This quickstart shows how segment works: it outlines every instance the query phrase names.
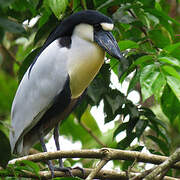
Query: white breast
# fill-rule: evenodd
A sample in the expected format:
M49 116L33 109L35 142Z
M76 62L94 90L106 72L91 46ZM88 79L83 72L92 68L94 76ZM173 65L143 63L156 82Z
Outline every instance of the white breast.
M102 48L99 47L96 43L85 40L78 36L74 35L73 37L72 35L72 43L68 56L68 73L70 77L70 85L72 96L72 98L76 98L76 97L80 96L94 78L98 72L104 62L105 52Z

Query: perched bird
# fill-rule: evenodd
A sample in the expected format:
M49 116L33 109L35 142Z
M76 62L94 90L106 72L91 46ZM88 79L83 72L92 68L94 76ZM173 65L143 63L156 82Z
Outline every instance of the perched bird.
M120 52L118 45L111 32L110 32L113 28L113 23L110 18L96 11L90 10L86 10L74 14L63 20L49 36L42 47L35 59L28 69L20 83L12 105L11 118L12 129L10 133L10 141L12 153L21 155L25 155L34 144L40 140L44 151L47 151L46 148L43 137L54 128L54 137L57 150L60 150L58 138L59 136L58 127L59 123L69 115L81 100L87 87L94 78L103 64L106 52L119 60L123 57ZM59 161L60 165L59 169L66 171L67 169L63 167L61 158ZM52 173L54 169L50 160L47 162Z

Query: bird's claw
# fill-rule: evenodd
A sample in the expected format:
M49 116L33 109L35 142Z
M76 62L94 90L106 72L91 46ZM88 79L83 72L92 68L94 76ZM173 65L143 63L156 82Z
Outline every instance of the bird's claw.
M70 167L55 167L54 170L57 171L61 171L65 173L69 173L67 174L70 175L72 178L73 176L73 175L71 171L73 169Z
M61 171L67 174L67 172L69 176L73 177L72 171L73 169L77 169L81 171L82 173L82 177L85 177L85 173L83 168L79 167L72 168L70 167L54 167L54 171Z
M74 167L73 169L77 169L81 171L82 173L82 177L85 177L85 172L83 168L76 166L78 167Z

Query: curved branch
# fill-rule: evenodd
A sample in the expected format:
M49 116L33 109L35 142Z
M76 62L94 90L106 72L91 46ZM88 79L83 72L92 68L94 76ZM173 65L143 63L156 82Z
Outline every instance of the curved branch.
M127 175L126 177L126 172L118 172L111 170L100 170L95 176L94 178L99 179L120 180L118 179L124 180L128 180ZM47 171L40 171L38 174L40 175L38 176L32 173L27 171L23 171L23 173L19 173L18 176L18 177L31 178L35 179L36 178L40 178L42 180L51 179L51 172ZM72 172L73 176L78 176L76 177L84 178L81 171L77 169L73 169ZM69 174L59 171L55 171L54 173L54 177L67 177L68 175ZM84 168L85 178L94 170L89 168L88 168ZM14 177L14 174L12 172L6 173L1 173L0 171L0 177L10 176ZM178 180L178 179L166 176L165 175L164 180ZM135 176L137 174L135 173L130 173L131 176Z
M180 148L178 148L171 156L166 159L166 161L165 161L161 164L154 170L148 175L146 176L145 180L149 180L153 179L159 175L160 174L164 172L165 170L165 172L173 166L176 162L180 160Z
M8 163L13 164L17 161L28 160L36 162L40 161L56 159L61 158L87 158L102 159L107 158L110 160L128 160L132 161L136 160L138 162L150 163L155 164L160 164L167 160L168 157L164 156L149 154L144 153L135 151L120 150L108 148L101 148L103 149L95 150L76 150L66 151L46 152L40 153L32 155L26 156L12 160ZM180 169L180 163L177 163L172 166L172 167L178 169Z

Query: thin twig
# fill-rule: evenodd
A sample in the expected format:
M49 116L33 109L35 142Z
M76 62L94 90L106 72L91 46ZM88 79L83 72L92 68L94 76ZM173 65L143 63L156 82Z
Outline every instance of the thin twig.
M106 6L110 3L114 1L113 0L109 0L107 1L103 4L96 8L98 9L95 10L100 10L102 8Z
M93 137L93 140L94 138L96 142L102 147L108 147L102 142L101 141L95 134L94 134L90 128L85 125L82 121L80 121L80 125L88 132L91 137Z
M154 170L156 167L153 167L153 168L146 170L135 176L129 179L130 180L138 180L142 179Z
M163 180L163 179L168 171L169 171L169 168L166 169L160 173L160 174L157 180Z
M3 48L1 49L9 55L7 56L10 56L12 61L13 61L19 66L22 64L18 61L16 59L12 53L11 54L11 50L10 52L3 44L0 44L0 48Z
M128 167L127 174L128 179L129 177L129 175L132 169L135 165L137 163L137 159L135 159L131 166Z
M106 159L102 159L104 160L101 160L95 169L93 169L86 179L87 180L92 180L96 175L104 166L106 163L107 165L108 160Z

